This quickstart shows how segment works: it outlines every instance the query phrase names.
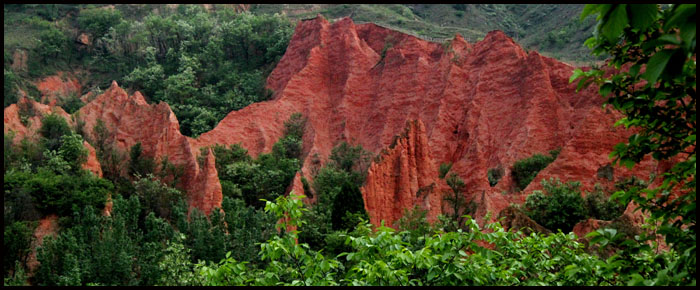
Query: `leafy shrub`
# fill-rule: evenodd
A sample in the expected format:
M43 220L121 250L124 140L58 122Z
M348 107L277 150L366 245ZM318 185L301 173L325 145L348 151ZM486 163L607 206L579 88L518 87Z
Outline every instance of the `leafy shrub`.
M3 243L4 247L3 259L4 273L7 273L11 271L22 271L21 265L25 265L31 251L30 245L34 239L33 232L38 223L34 222L18 221L4 227ZM18 268L17 265L21 267Z
M559 153L560 149L550 151L550 156L546 156L541 154L535 154L531 157L519 160L515 162L512 168L512 175L515 182L518 186L520 190L524 190L535 177L539 171L545 168L556 159Z
M332 149L328 162L330 166L348 173L353 173L353 178L356 178L355 183L359 185L363 182L370 161L371 153L367 151L360 145L352 146L346 142L343 141Z
M531 218L541 225L551 230L555 231L559 229L566 233L572 230L575 224L585 218L587 214L584 201L579 190L580 182L568 182L564 184L558 180L550 179L549 181L542 180L543 191L536 190L526 198L525 207L525 213Z
M361 219L367 220L368 216L365 210L363 198L358 185L354 183L346 177L341 185L340 190L334 197L332 205L331 220L333 230L352 229L361 221Z
M71 129L66 120L61 116L55 113L52 113L47 115L42 118L42 125L38 132L43 138L44 147L48 150L59 150L61 144L61 137L71 133Z
M154 212L159 218L170 219L172 208L176 203L178 201L184 198L184 195L179 190L167 186L156 179L151 173L134 182L134 188L135 192L138 196L144 210L143 213L144 216L148 215L150 212Z
M79 28L92 34L92 39L98 39L107 33L111 27L116 26L122 19L121 11L114 9L110 9L92 8L90 9L85 9L81 10L77 18Z
M55 213L61 215L68 215L72 213L74 209L89 207L100 208L104 207L108 194L113 188L112 182L96 177L90 174L70 175L58 175L46 169L40 169L37 174L26 172L20 172L14 171L6 174L4 178L6 189L11 190L24 190L30 194L35 205L38 210L45 214Z
M587 216L593 218L603 220L612 220L620 216L624 212L626 205L621 204L616 201L609 200L609 196L599 188L597 188L592 192L587 193L584 200L585 207L587 212Z
M304 128L307 121L307 118L302 115L302 114L297 112L292 114L289 118L284 124L285 129L284 130L284 136L291 136L300 139L303 137L304 132Z
M57 236L46 238L41 247L37 249L37 259L39 263L35 278L36 285L85 285L89 283L98 283L102 285L126 285L137 284L138 280L137 263L139 258L151 256L151 253L139 252L140 246L143 236L138 227L138 217L140 206L138 199L135 195L126 201L119 195L113 197L113 208L110 216L103 216L99 210L93 207L75 208L68 222Z
M128 171L130 176L137 176L142 177L154 173L156 169L156 165L155 160L151 157L143 155L143 150L140 142L138 142L132 146L129 151L129 162Z
M311 187L317 198L317 202L310 211L309 218L300 228L305 233L299 236L300 240L308 243L315 249L325 248L327 244L325 237L335 231L352 231L361 220L367 220L368 216L364 207L364 201L360 191L370 153L366 151L359 145L351 146L344 141L333 148L328 163L315 175Z
M65 57L60 55L64 53L69 43L69 38L60 30L56 28L51 27L44 30L39 34L39 43L36 48L38 54L41 58L44 64L49 64Z
M498 183L505 173L504 174L504 169L499 165L498 167L489 169L487 173L487 177L490 185L492 187L496 185Z
M525 235L521 232L507 231L498 223L487 224L482 230L472 218L465 220L469 231L449 232L425 236L419 244L413 244L408 231L399 232L383 226L374 229L369 223L360 224L352 233L335 232L327 237L329 244L335 245L345 237L346 244L344 252L336 256L315 250L303 242L296 243L297 231L291 231L272 238L261 244L259 253L267 263L260 265L253 265L230 258L230 253L217 264L198 263L193 270L202 278L201 285L411 285L415 286L434 285L624 285L629 282L654 284L691 284L695 281L682 282L683 275L673 276L665 274L676 257L670 253L655 254L648 245L629 245L636 250L611 257L612 264L594 255L587 254L575 235L559 233L545 235L537 233ZM278 227L297 226L303 223L305 213L300 196L280 197L274 202L268 202L265 208L283 222ZM606 236L596 238L598 242L605 242ZM482 247L483 242L489 243L489 247Z
M441 163L439 169L439 178L443 180L451 168L453 164L451 162L449 163Z
M435 229L427 220L427 210L416 205L411 209L404 209L402 217L395 222L395 227L400 231L404 231L408 233L408 237L407 241L416 248L422 246L420 239L422 237L424 242L426 237L435 233Z
M68 114L72 114L78 111L81 107L85 105L81 99L76 95L72 94L61 101L58 105L62 107Z
M12 104L17 103L18 99L17 91L17 87L18 77L14 73L14 72L10 70L4 69L4 108L5 108Z
M81 136L72 132L71 133L61 136L61 144L58 150L58 154L70 165L70 169L74 173L78 173L82 170L82 166L87 160L89 152L88 149L83 146L83 140Z

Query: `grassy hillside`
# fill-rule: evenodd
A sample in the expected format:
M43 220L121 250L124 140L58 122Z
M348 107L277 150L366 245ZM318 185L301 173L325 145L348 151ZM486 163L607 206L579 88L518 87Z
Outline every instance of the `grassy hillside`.
M534 49L546 55L578 65L584 65L602 58L593 58L582 43L593 34L595 20L591 16L580 22L579 17L584 5L524 4L380 4L352 4L257 4L250 7L252 13L282 13L293 19L300 19L313 17L318 13L331 20L336 20L343 17L350 17L357 23L371 22L433 41L441 41L452 38L458 32L470 42L475 42L483 38L491 30L502 30L528 50Z

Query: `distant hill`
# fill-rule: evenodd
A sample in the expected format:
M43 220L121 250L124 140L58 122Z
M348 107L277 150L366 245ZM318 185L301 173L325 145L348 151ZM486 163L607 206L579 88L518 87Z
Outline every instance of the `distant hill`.
M583 45L584 41L591 36L595 27L595 20L592 16L581 21L579 17L584 6L579 4L407 4L257 4L249 6L252 13L282 13L293 19L302 19L314 17L318 13L331 20L349 16L357 23L371 22L432 41L440 41L451 38L458 32L468 41L472 43L484 37L491 30L501 30L528 50L536 50L545 55L577 65L585 65L603 58L591 56L588 48Z

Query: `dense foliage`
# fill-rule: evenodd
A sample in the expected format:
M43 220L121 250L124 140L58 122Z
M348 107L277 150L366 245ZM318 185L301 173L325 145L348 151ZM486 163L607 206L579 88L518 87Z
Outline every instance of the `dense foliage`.
M584 206L584 200L579 189L581 183L575 182L570 182L563 184L558 180L552 180L548 181L543 179L542 182L543 191L535 190L532 194L528 195L525 203L525 207L527 215L540 224L551 230L555 231L559 229L563 232L569 232L573 229L574 225L586 217L586 209Z
M533 156L516 161L513 165L511 171L513 179L520 190L524 190L540 171L546 167L555 160L559 153L560 149L551 150L549 156L538 154L534 154Z
M614 263L585 252L584 247L573 234L556 233L545 236L540 234L525 235L520 232L506 231L498 223L488 224L482 229L470 217L465 222L470 231L445 232L439 229L433 234L418 238L420 245L412 243L410 231L399 232L387 227L374 228L365 221L359 224L353 232L343 236L350 251L335 255L314 250L304 243L295 243L299 231L291 231L260 244L259 255L269 263L264 266L250 265L228 256L219 263L189 265L185 268L198 274L187 285L437 285L620 285L625 285L635 277L617 274L623 264ZM288 198L280 197L274 202L267 202L266 210L275 214L282 222L277 227L302 226L304 212L299 195ZM652 257L648 251L630 255L628 262L640 269L639 278L648 278L675 261L676 255L671 252ZM678 281L675 276L668 276L666 283ZM484 248L483 243L492 245Z
M487 172L487 178L491 187L495 186L500 180L504 175L505 173L504 169L499 165L498 167L489 169Z
M654 221L659 223L659 231L664 234L667 243L680 254L680 260L669 267L668 271L660 271L649 283L668 283L668 275L677 275L683 284L695 284L696 266L696 148L696 4L683 4L663 7L652 4L638 5L617 4L587 5L581 17L591 14L598 15L597 33L586 42L597 54L605 52L611 55L607 69L597 68L585 72L577 68L571 78L571 82L579 78L578 89L593 83L599 84L599 93L606 98L606 103L626 115L616 124L640 130L629 137L628 142L616 145L611 155L615 162L631 167L649 155L658 160L669 160L677 162L671 169L662 173L663 183L655 188L634 188L616 193L613 197L625 203L632 201L638 204L640 209L650 214ZM628 268L624 271L636 272L635 268Z
M261 209L264 205L260 199L272 199L285 193L286 189L291 183L296 173L301 167L299 158L301 154L303 129L306 121L299 113L291 115L285 123L285 133L273 146L271 153L261 153L254 159L249 156L246 149L237 144L230 145L229 148L218 144L212 147L216 160L217 171L222 187L223 195L235 198L242 198L247 204ZM200 156L205 156L207 148L202 148Z
M5 7L5 27L16 26L31 30L38 41L21 44L5 50L5 107L17 100L16 88L21 87L34 99L39 99L38 91L29 89L22 81L50 75L58 71L86 71L79 80L91 90L99 91L115 80L134 90L140 90L150 102L166 101L179 119L182 134L196 136L211 129L231 111L240 109L252 103L267 100L272 94L265 89L265 80L285 51L293 29L293 24L282 15L255 15L248 13L237 13L227 6L217 6L214 12L197 5L179 5L175 10L164 7L139 7L145 5L116 5L116 9L91 5L59 5L40 7L33 5L11 5ZM83 104L77 96L62 96L58 104L71 114ZM10 55L12 51L26 52L28 61L26 70L11 67L15 61ZM59 11L66 16L54 21Z
M364 181L371 154L363 149L360 145L352 146L346 142L342 142L332 149L328 163L318 171L314 178L311 187L313 193L316 198L316 203L309 210L309 214L304 216L304 221L300 229L299 241L308 243L311 248L317 250L326 249L331 253L339 254L344 249L343 240L339 239L340 235L345 234L353 229L361 219L368 219L360 189Z

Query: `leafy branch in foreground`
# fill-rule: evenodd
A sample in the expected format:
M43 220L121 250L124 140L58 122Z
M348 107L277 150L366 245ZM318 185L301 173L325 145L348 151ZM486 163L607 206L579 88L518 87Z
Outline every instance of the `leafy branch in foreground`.
M582 13L581 18L598 13L596 34L585 43L597 54L605 52L611 56L605 69L597 68L586 71L577 68L569 81L578 80L577 91L591 84L599 85L599 94L607 98L605 102L626 115L615 124L638 129L637 133L630 136L627 143L618 143L610 155L615 162L631 168L649 154L656 160L674 162L675 166L662 174L663 183L656 188L642 189L635 188L615 193L612 198L620 200L624 204L634 201L642 210L651 214L651 219L659 222L659 232L665 236L667 242L680 256L679 262L672 265L668 272L659 271L655 280L648 283L664 283L669 273L681 275L681 284L695 284L696 264L696 191L695 187L696 163L695 147L696 143L696 4L683 4L664 7L657 5L600 4L596 5L587 5Z

